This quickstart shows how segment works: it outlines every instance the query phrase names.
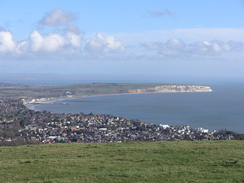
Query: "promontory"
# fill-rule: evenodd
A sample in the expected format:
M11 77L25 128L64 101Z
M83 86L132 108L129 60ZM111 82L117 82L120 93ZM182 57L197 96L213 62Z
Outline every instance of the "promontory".
M24 104L31 104L40 103L52 100L57 100L67 98L71 98L88 96L97 95L122 94L137 93L165 93L188 92L210 92L213 90L208 86L197 85L183 84L154 84L150 83L146 84L138 83L92 83L88 84L82 84L59 86L34 86L12 85L0 85L0 95L7 97L11 97L20 98L24 100Z
M67 98L71 98L88 96L97 95L122 94L137 93L166 93L172 92L170 93L183 92L210 92L213 90L208 86L197 85L183 84L161 84L157 83L155 84L149 83L145 84L141 83L99 83L79 84L73 85L51 86L45 86L25 85L21 85L4 83L0 83L0 96L4 98L16 98L23 99L24 104L29 104L40 103L52 100L57 100Z

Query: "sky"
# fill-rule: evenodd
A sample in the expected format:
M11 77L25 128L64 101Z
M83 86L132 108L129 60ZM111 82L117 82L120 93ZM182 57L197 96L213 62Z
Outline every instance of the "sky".
M18 1L14 0L0 0L0 73L49 73L70 75L77 74L143 75L147 76L156 75L160 76L240 78L244 78L244 0L207 0L203 1L189 0L142 0L93 0L87 1L71 0L67 1L53 0L37 0L33 1L25 0Z

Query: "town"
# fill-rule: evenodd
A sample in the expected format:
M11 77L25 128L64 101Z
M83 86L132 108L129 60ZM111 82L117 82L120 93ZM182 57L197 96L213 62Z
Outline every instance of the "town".
M193 128L187 125L177 126L171 126L162 124L158 125L152 124L147 124L138 120L132 119L126 119L122 117L116 117L111 115L99 114L83 114L53 113L46 111L34 111L27 108L20 99L8 98L0 100L0 141L2 145L7 144L18 144L34 143L38 144L43 143L43 144L50 143L68 143L72 142L87 143L123 142L134 141L147 141L151 142L158 141L183 140L189 140L193 141L200 140L220 140L243 139L243 135L232 132L223 132L223 130L219 132L210 132L206 129L200 128Z

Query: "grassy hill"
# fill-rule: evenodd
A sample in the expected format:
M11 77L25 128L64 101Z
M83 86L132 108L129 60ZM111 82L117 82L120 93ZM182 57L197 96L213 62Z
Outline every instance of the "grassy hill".
M197 141L166 141L162 142L148 143L142 142L91 144L80 144L76 143L66 144L34 145L11 147L0 147L0 182L97 182L178 182L244 182L244 141L207 141L203 142Z
M140 89L149 90L145 92L152 92L151 89L156 87L157 86L170 86L170 84L157 84L149 83L145 84L141 83L102 83L80 84L73 85L55 86L28 86L20 85L2 84L2 86L0 82L0 97L16 97L23 98L27 97L31 98L54 97L62 97L73 96L73 97L93 95L113 94L130 93L134 93L130 90L142 90ZM185 86L187 85L183 85L181 86ZM190 90L189 87L188 90ZM192 86L194 85L189 85Z
M66 96L67 92L75 96L81 96L92 95L105 94L126 93L130 90L135 89L144 89L158 86L160 84L149 84L129 83L93 83L89 84L79 84L75 85L55 86L26 86L16 85L12 86L4 85L2 87L0 83L0 97L27 97L25 96L37 98L44 97L55 97Z

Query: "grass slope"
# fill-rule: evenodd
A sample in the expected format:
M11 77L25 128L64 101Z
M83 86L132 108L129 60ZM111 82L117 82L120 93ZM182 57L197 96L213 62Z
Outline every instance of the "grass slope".
M80 144L76 143L68 144L36 145L32 145L12 147L0 147L0 182L96 182L177 182L244 182L244 141L208 141L204 142L176 141L162 142L149 143L141 142L93 144Z

